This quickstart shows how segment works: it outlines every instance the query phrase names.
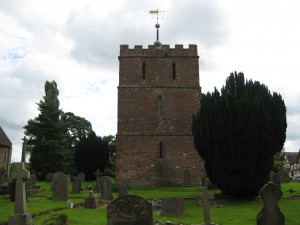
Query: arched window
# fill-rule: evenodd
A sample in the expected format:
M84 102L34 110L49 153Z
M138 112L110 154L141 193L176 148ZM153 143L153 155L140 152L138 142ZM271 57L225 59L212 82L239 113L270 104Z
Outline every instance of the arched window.
M162 115L163 113L163 101L162 96L158 96L156 100L156 111L157 115Z

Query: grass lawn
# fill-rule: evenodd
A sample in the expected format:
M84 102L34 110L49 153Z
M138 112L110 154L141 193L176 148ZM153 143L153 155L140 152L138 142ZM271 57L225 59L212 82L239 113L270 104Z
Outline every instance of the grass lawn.
M101 203L99 209L90 209L78 208L66 209L67 201L55 201L51 200L52 193L49 184L44 182L37 182L45 190L28 199L27 206L27 211L33 215L33 220L35 225L43 225L50 224L51 218L59 214L63 213L68 216L70 225L81 225L85 224L94 225L106 225L106 203ZM154 211L154 221L166 222L168 219L174 223L184 222L185 225L196 224L201 224L204 222L203 217L203 209L197 206L195 198L200 192L200 187L173 187L171 188L145 189L143 188L131 188L129 191L130 194L136 194L148 199L154 199L166 197L185 197L185 216L179 217L160 217L158 211ZM211 208L211 221L220 225L252 225L256 224L256 217L262 206L262 201L258 199L250 200L217 199L216 204L224 207L215 207ZM300 225L300 200L290 199L291 197L300 196L300 183L291 182L282 186L283 198L278 202L281 210L285 216L285 224L290 225ZM14 204L8 200L8 196L0 196L0 223L8 220L13 213L14 209ZM88 195L85 190L80 194L71 194L71 183L69 186L69 200L75 204L83 203L83 198ZM88 184L95 185L94 182L85 182L82 187L88 186ZM219 194L220 190L209 190L214 193ZM114 199L118 196L114 193ZM290 192L291 188L295 192ZM58 209L56 212L52 209ZM44 214L39 213L44 211Z

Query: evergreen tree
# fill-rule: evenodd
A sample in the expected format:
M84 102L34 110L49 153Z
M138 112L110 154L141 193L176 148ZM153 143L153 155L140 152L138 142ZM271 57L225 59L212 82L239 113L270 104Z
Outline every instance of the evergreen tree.
M25 134L28 138L27 146L27 150L30 154L30 169L35 172L39 178L43 179L47 173L52 172L62 171L66 173L72 172L73 169L71 163L73 157L68 144L68 136L66 132L66 124L61 121L62 110L58 108L60 104L58 99L59 93L56 82L54 81L50 82L46 80L45 87L45 95L41 101L37 105L40 112L38 117L29 120L26 126L24 126Z
M221 93L215 88L214 92L202 95L200 111L193 118L193 123L192 127L195 146L199 154L205 162L205 168L209 179L221 189L224 194L239 196L256 196L260 188L267 182L269 174L273 167L273 157L276 152L280 152L285 141L286 135L286 108L282 97L276 93L271 94L266 86L256 81L245 81L244 74L234 72L227 78L225 86L221 89Z
M94 172L98 169L103 172L105 168L106 164L108 160L108 146L107 142L102 140L101 137L97 137L95 133L93 131L89 133L87 137L83 137L78 143L75 147L75 165L78 172L84 172L87 180L91 180L95 178Z
M115 169L116 151L116 139L114 135L107 135L109 136L105 136L101 139L104 141L108 144L108 160L104 171L104 175L110 176L111 177L115 177Z

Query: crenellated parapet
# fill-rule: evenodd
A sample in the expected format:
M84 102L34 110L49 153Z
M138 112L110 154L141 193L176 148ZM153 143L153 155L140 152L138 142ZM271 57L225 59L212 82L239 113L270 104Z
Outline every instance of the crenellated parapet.
M130 49L128 45L121 45L120 48L120 57L179 57L177 56L184 57L198 57L197 50L197 45L193 44L190 44L188 48L183 48L183 45L175 45L175 48L170 48L170 46L168 45L162 45L161 48L157 48L157 47L153 45L149 45L148 48L143 48L143 46L141 45L135 45L133 49L132 48Z

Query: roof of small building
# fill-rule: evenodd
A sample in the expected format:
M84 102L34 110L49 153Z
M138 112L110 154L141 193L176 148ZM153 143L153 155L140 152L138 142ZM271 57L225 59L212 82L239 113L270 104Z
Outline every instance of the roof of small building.
M299 158L300 149L299 152L286 152L284 153L286 157L287 163L292 164L297 163L298 161L298 156Z
M9 147L13 144L12 143L5 133L1 126L0 127L0 146L5 146Z

